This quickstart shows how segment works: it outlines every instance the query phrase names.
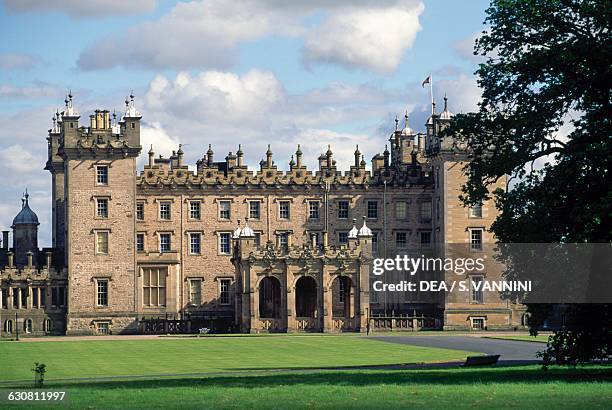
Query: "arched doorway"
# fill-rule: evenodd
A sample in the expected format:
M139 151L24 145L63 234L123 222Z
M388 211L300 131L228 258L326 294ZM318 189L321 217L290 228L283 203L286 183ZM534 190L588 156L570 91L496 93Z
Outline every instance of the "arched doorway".
M299 278L296 284L296 296L295 300L296 316L304 318L316 318L317 302L317 285L315 279L309 276L305 276L300 278Z
M350 318L352 314L351 309L351 297L352 282L349 276L338 276L334 281L332 285L332 295L333 317L344 318Z
M261 280L259 288L259 318L276 319L280 318L281 310L281 286L279 280L275 277L266 277Z

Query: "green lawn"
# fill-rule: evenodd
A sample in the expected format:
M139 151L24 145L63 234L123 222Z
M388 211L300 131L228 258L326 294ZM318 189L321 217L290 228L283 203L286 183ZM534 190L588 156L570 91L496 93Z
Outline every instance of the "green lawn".
M299 373L250 376L210 377L76 383L48 386L68 391L69 401L56 408L87 408L92 409L127 408L245 408L249 409L272 408L284 409L321 408L333 409L342 408L454 408L530 408L545 409L549 408L604 409L612 407L612 374L609 368L595 367L580 369L555 368L544 372L537 366L515 367L385 371L332 371L304 374Z
M539 335L535 336L525 335L518 335L516 336L485 336L486 338L497 339L509 340L524 341L544 343L547 343L549 336L547 335Z
M47 379L83 378L87 377L209 373L221 373L237 371L354 366L385 364L436 362L462 360L473 353L461 351L403 345L378 341L360 337L334 336L286 336L278 335L274 337L215 337L171 339L167 338L140 340L98 340L31 342L0 342L0 381L32 379L31 369L34 362L41 362L47 365Z

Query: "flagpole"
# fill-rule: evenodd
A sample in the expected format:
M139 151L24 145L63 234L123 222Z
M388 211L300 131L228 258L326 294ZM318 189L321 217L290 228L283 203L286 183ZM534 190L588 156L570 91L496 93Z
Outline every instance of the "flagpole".
M433 77L430 73L430 95L431 99L432 115L434 115L435 114L434 109L434 105L433 88Z

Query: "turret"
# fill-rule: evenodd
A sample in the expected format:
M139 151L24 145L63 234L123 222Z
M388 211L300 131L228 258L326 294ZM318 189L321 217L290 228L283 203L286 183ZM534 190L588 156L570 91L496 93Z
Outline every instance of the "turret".
M134 96L132 92L129 97L129 101L126 96L125 103L126 111L120 123L120 129L130 147L140 147L140 121L142 117L135 107Z
M38 243L37 238L39 221L37 215L33 212L29 206L29 195L26 189L22 202L22 209L15 217L12 224L13 234L13 245L15 256L15 262L17 266L23 266L28 265L28 253L31 253L34 261L37 261L38 251Z

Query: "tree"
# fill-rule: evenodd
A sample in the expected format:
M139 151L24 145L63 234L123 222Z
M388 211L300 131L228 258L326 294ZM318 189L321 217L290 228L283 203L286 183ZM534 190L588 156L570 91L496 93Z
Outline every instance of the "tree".
M476 41L473 53L486 58L476 72L483 94L477 112L456 115L444 135L462 135L472 157L466 168L467 182L463 187L462 201L472 204L492 197L501 213L490 228L499 240L506 243L611 243L612 179L609 174L612 157L612 135L610 127L611 72L612 52L610 31L612 12L610 0L492 0L484 23L488 27ZM612 348L610 305L576 305L569 308L566 328L556 333L549 343L544 358L546 363L578 363L611 356ZM530 329L534 334L551 312L549 305L528 305L531 316ZM490 191L489 186L504 175L510 175L510 189Z

